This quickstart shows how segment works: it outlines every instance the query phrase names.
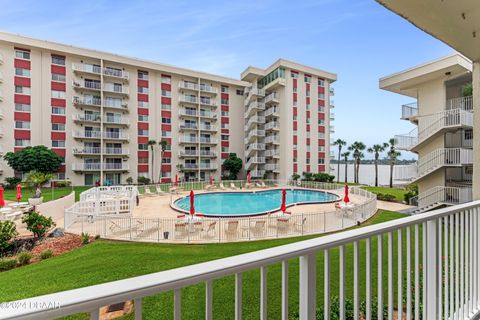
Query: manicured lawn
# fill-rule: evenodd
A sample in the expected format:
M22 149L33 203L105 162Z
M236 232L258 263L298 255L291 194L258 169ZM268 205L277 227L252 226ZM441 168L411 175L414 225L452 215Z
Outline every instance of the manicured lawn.
M119 242L100 240L67 254L24 267L0 273L0 283L3 287L0 291L0 301L10 301L70 289L146 274L267 248L312 238L314 236L285 239L225 244L191 245L177 245ZM214 280L214 314L216 319L234 319L234 276ZM259 269L244 273L243 292L244 319L257 319L259 314ZM204 308L205 287L203 283L182 290L182 310L184 319L199 319L204 317ZM173 294L169 292L144 298L144 315L148 319L172 319ZM281 275L281 264L275 264L268 267L268 303L269 319L280 319ZM291 259L289 270L289 300L290 314L298 310L298 259ZM338 270L338 248L331 249L331 296L338 296L339 275ZM351 297L353 289L353 246L346 247L346 272L347 296ZM318 280L317 287L318 301L323 301L323 251L317 255L317 266ZM404 215L394 212L382 211L365 224L375 224L404 217ZM377 253L377 238L372 240L372 295L376 295ZM365 290L365 243L360 241L360 286L363 297ZM86 314L71 317L75 319L88 319ZM385 235L384 244L384 258L387 250ZM386 259L385 261L384 281L386 285ZM397 247L394 240L394 253Z
M78 201L80 193L92 187L90 186L75 186L75 187L49 188L42 188L42 192L44 199L44 203L67 195L74 191L76 192L76 201ZM5 190L4 194L5 200L16 201L16 189L12 190ZM30 189L22 188L22 201L27 201L28 197L34 193Z
M404 201L404 195L407 191L408 190L397 188L380 187L376 187L364 186L366 187L361 187L364 189L374 193L390 194L394 196L395 196L396 200L400 201Z

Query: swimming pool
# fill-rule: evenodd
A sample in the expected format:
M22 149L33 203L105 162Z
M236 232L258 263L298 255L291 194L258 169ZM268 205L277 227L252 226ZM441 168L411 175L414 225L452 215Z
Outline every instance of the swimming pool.
M259 215L280 210L282 195L282 189L274 189L274 190L247 192L218 192L195 194L195 211L204 215L218 217ZM298 204L326 203L337 201L340 197L331 193L316 190L300 189L286 189L286 202L287 206ZM183 212L188 213L190 209L190 198L187 196L176 200L173 204L173 208Z

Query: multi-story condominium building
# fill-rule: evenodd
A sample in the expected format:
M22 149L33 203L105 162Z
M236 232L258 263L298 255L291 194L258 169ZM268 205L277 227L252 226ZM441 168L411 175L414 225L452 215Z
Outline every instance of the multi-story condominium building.
M396 136L397 148L414 152L418 155L418 161L416 165L396 167L395 171L396 179L404 179L418 184L419 190L419 196L413 199L412 204L418 206L417 212L423 212L441 206L471 201L472 197L473 149L473 108L471 92L472 74L472 63L462 55L456 53L451 55L380 79L380 88L416 99L414 103L403 105L401 118L410 122L416 126L410 133Z
M57 179L70 179L74 185L90 185L97 182L124 183L129 176L135 179L140 176L152 177L154 181L170 181L176 175L185 180L208 180L211 175L218 180L222 173L222 161L231 153L236 153L244 162L246 170L254 177L266 176L285 179L294 173L329 171L329 146L331 84L337 77L333 74L280 59L266 70L247 68L240 80L117 55L4 33L0 33L0 144L2 152L17 151L29 145L45 145L66 159L57 174ZM148 140L167 141L167 147L163 152L158 145L151 150ZM7 177L16 174L2 161L2 176Z

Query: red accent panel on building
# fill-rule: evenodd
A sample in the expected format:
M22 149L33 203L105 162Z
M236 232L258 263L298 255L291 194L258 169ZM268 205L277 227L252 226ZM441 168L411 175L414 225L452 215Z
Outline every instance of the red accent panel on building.
M221 123L229 123L229 118L227 117L221 117Z
M307 151L306 154L306 158L310 158L311 157L311 153Z
M172 129L171 124L162 124L161 126L161 130L164 131L171 131Z
M149 101L148 94L138 93L137 96L138 101L147 102Z
M221 93L221 99L228 99L229 98L229 94L227 93Z
M66 107L66 100L64 99L51 98L51 106L58 107Z
M53 82L52 80L51 85L51 89L53 90L62 91L66 91L66 85L65 83Z
M172 138L163 138L162 140L166 141L167 145L172 145Z
M66 172L66 166L64 165L60 165L56 172L62 172L60 173ZM65 149L59 149L57 150L61 150L65 151ZM60 156L65 157L63 154L63 156L59 154Z
M27 69L31 69L31 62L27 60L15 59L14 62L14 67L17 68Z
M51 140L66 140L66 133L64 132L51 132Z
M145 150L138 150L137 154L138 156L138 158L148 158L149 156L149 151Z
M318 93L320 94L324 94L325 92L325 88L324 87L320 87L319 85L318 89Z
M17 139L31 139L31 134L29 130L23 130L15 129L14 132L14 138Z
M139 122L137 126L138 126L138 129L144 130L148 130L149 126L149 124L145 122Z
M224 134L229 134L229 129L221 129L221 133Z
M298 99L298 94L297 93L293 93L293 101L297 101Z
M298 143L298 136L294 135L293 138L293 143L294 145Z
M170 151L165 151L164 154L164 158L171 158L172 156L172 152Z
M19 77L15 76L14 78L14 82L15 86L18 86L31 87L31 79L29 78Z
M229 106L227 105L221 105L221 111L228 112L229 110Z
M161 89L164 90L171 91L171 84L166 83L162 83L161 85Z
M171 171L172 168L170 164L162 164L162 171L167 172Z
M30 113L20 112L14 112L14 120L19 121L31 121L31 115Z
M137 111L138 114L141 115L149 115L149 109L147 108L138 108Z
M311 98L310 97L306 97L306 104L310 104L311 102Z
M161 103L164 104L171 104L171 98L169 97L161 97Z
M325 119L325 114L323 113L318 113L318 119Z
M23 147L14 147L14 152L19 152L23 150L25 148Z
M308 109L306 112L306 118L310 118L310 112Z
M66 117L62 115L51 115L51 123L56 123L65 124L66 122Z
M306 131L309 132L310 130L310 124L307 124L306 127Z
M161 111L161 117L166 118L171 118L172 116L172 115L171 111Z
M162 177L161 180L162 183L172 183L172 182L171 178L166 177Z
M297 130L297 121L293 121L293 130Z
M222 151L221 156L222 159L227 159L229 157L229 153L223 153Z
M295 89L298 85L298 79L294 78L293 81L293 86Z
M61 74L65 75L66 73L66 68L63 66L55 65L51 65L51 73L60 74Z
M325 156L325 153L323 152L319 152L318 154L318 158L321 159L323 158L324 160Z
M318 165L318 172L325 172L325 165Z
M310 172L310 165L306 165L306 172Z
M293 164L293 169L294 173L297 173L298 171L298 164Z
M310 145L310 138L306 138L306 145Z
M293 156L294 158L298 157L298 151L297 150L293 150Z
M138 164L138 172L146 172L150 171L148 169L148 164Z
M324 133L325 131L325 127L323 126L319 126L318 128L318 132Z
M318 142L318 146L325 146L325 139L319 139Z
M140 87L147 87L147 88L149 87L149 83L148 80L140 79L138 79L137 82L137 86Z
M15 103L24 104L31 104L31 97L29 95L15 94L14 95L14 101Z
M229 147L229 141L221 141L221 146L224 147Z
M318 106L325 106L325 101L324 100L320 100L319 98L318 102Z
M148 143L148 137L140 136L138 137L137 138L137 142L140 144L144 144Z
M65 157L66 153L66 149L62 149L52 148L52 152L53 150L58 156ZM57 170L57 172L61 172L59 171Z
M306 90L309 91L310 89L310 83L306 83ZM307 98L308 100L308 97Z
M297 107L293 107L293 115L296 116L297 116L298 112L298 108Z

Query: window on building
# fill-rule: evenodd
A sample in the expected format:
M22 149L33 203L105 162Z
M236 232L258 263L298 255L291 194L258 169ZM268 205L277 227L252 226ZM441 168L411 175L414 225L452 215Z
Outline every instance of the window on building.
M229 111L221 111L221 116L224 117L228 117L229 115Z
M169 171L162 171L162 175L161 173L162 178L171 178L171 172Z
M310 164L310 158L306 158L306 164Z
M306 97L310 97L310 90L306 90Z
M165 90L161 90L161 95L165 97L171 97L171 91Z
M65 148L65 140L52 140L52 148Z
M222 123L221 126L222 129L229 129L229 123Z
M325 86L325 81L322 79L318 79L318 86L323 87Z
M30 60L30 52L28 51L23 50L19 49L16 49L15 52L15 57L18 58L28 60Z
M65 57L61 56L58 56L52 55L52 64L65 66Z
M144 71L138 71L138 79L147 80L149 79L148 72Z
M56 123L52 123L52 131L65 131L65 124Z
M148 94L149 90L148 91L148 87L138 87L138 93L141 93Z
M138 163L143 164L147 164L149 163L149 159L146 157L142 157L138 158Z
M60 181L61 180L66 180L66 176L64 172L56 172L58 173L53 173L53 178L52 180Z
M318 99L324 100L325 98L325 94L321 93L318 94Z
M170 164L171 162L171 158L164 158L166 157L162 158L162 163L165 164Z
M293 163L297 163L297 158L293 158Z
M15 93L21 94L25 94L30 95L31 93L31 89L30 87L20 86L15 86Z
M30 139L15 139L15 146L18 147L23 147L30 146L31 144L31 143Z
M310 110L311 106L311 105L307 103L306 106L306 110Z
M324 164L325 163L325 159L323 158L319 158L318 160L318 164Z
M229 103L229 99L222 98L221 100L221 104L226 105L230 104Z
M144 129L138 129L138 136L148 136L148 130Z
M223 86L222 84L221 88L221 92L224 93L228 93L229 91L229 87L227 86Z
M171 110L171 104L164 104L162 103L161 105L161 109L164 110Z
M221 140L225 140L223 141L228 140L229 140L229 135L221 135Z
M148 144L138 144L138 149L141 150L148 150Z
M318 146L318 151L323 152L325 151L325 146Z
M325 111L325 107L323 106L318 106L318 112L324 113Z
M16 103L15 106L15 111L22 112L30 112L31 110L31 105L27 104L22 104Z
M171 118L166 118L162 117L162 124L171 124Z
M304 77L304 82L306 83L310 83L311 81L311 77L306 75Z
M149 103L146 101L138 101L138 106L143 108L147 108L149 107Z
M298 91L297 87L293 87L293 93L297 93Z
M171 84L171 77L163 75L162 75L161 79L161 83Z
M15 68L15 74L16 76L25 77L30 77L31 73L29 69L17 68Z
M319 125L325 125L325 120L323 119L319 119L318 122Z
M51 78L52 81L65 83L66 81L66 76L62 74L52 73Z
M149 116L147 115L140 115L139 113L138 117L138 121L141 122L148 122Z
M236 95L240 95L243 96L244 94L244 90L241 90L237 89L236 91Z
M291 72L291 77L295 79L299 78L298 77L298 73L294 72Z
M51 96L52 98L61 99L65 99L66 97L66 92L63 91L51 90Z
M65 114L65 108L61 107L52 107L52 114L63 115Z
M15 128L18 129L30 129L30 121L15 121Z
M162 131L162 138L171 138L171 131Z
M222 145L221 150L223 153L228 153L229 151L229 147L225 146L223 146Z
M296 121L297 119L297 115L293 115L293 120Z

